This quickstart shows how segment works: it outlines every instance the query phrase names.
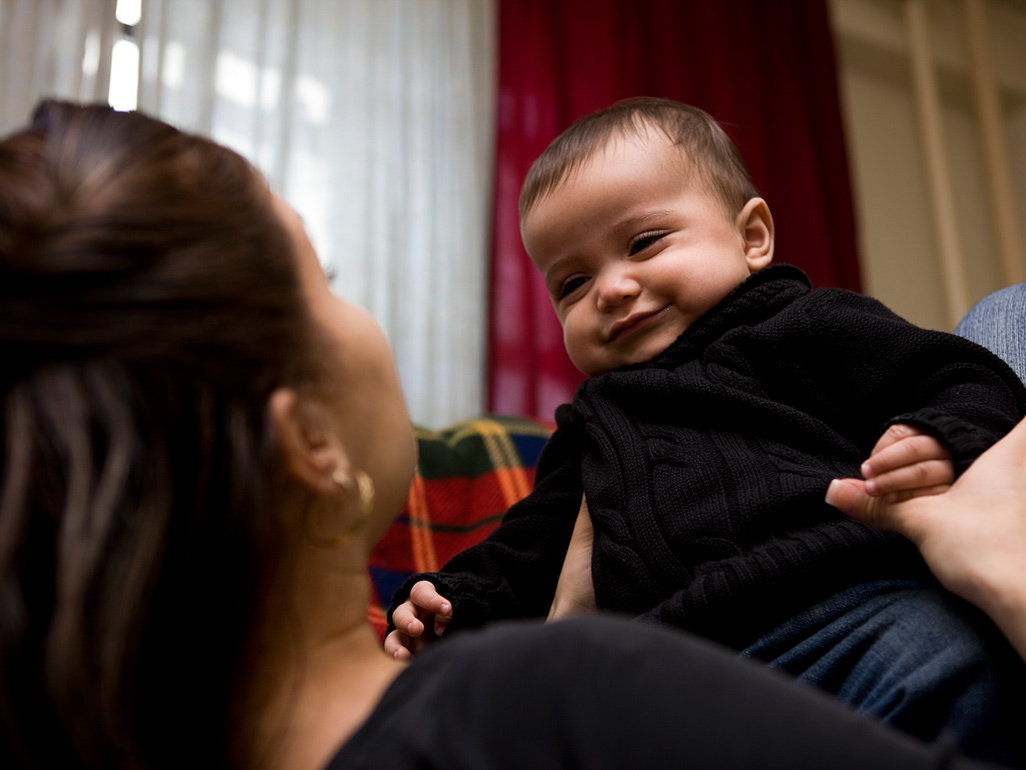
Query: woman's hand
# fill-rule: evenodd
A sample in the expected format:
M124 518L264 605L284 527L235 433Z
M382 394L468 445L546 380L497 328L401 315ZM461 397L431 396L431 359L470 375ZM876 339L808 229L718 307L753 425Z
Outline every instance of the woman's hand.
M1026 419L980 457L949 489L938 494L900 500L893 496L873 496L866 490L866 482L856 479L834 480L825 495L828 503L866 524L901 533L917 545L931 570L945 587L987 612L1026 659Z
M555 620L572 615L592 612L596 609L596 605L591 568L591 563L593 540L593 527L586 501L583 497L581 506L557 585L553 602L549 612L548 621Z

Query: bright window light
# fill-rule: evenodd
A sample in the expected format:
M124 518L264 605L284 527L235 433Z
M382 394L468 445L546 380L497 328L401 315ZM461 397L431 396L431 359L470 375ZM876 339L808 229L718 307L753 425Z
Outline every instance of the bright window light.
M141 18L141 0L118 0L115 12L117 21L128 26L134 26L138 24Z
M124 111L130 111L137 108L139 54L139 46L134 42L127 39L122 39L114 43L112 54L110 82L108 101L115 110Z
M83 74L88 77L92 77L96 75L98 71L100 58L100 41L99 34L95 31L91 31L87 34L84 44L84 50L82 66Z

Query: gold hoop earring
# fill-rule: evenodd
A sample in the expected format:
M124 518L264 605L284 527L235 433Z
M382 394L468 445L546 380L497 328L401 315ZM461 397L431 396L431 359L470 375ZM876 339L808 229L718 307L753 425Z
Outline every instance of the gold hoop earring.
M358 532L362 529L373 510L375 495L373 481L363 470L354 469L349 474L337 468L332 475L332 481L340 488L341 494L344 498L356 497L357 512L355 518L342 532L335 534L324 534L318 530L318 520L321 516L323 507L332 502L330 498L322 498L313 502L307 509L304 524L304 531L308 540L316 546L324 548L338 548L352 541ZM351 506L351 501L345 499L341 505L331 506L336 509L328 513L333 517L337 514L344 514Z

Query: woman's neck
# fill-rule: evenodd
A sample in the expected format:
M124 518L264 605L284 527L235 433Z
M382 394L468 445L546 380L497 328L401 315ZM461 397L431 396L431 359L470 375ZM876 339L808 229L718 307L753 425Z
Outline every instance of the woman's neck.
M403 664L386 655L366 617L370 590L365 569L316 568L322 552L300 560L292 571L294 589L274 597L253 656L251 683L241 721L240 752L244 766L266 770L290 769L315 770L324 766L338 749L369 716L390 684L403 669Z

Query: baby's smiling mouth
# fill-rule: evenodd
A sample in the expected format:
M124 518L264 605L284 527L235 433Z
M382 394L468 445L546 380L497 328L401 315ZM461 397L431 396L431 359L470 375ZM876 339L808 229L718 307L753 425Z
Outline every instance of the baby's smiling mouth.
M610 328L606 342L610 343L629 337L649 327L663 312L665 308L655 310L633 313L626 318L613 324Z

